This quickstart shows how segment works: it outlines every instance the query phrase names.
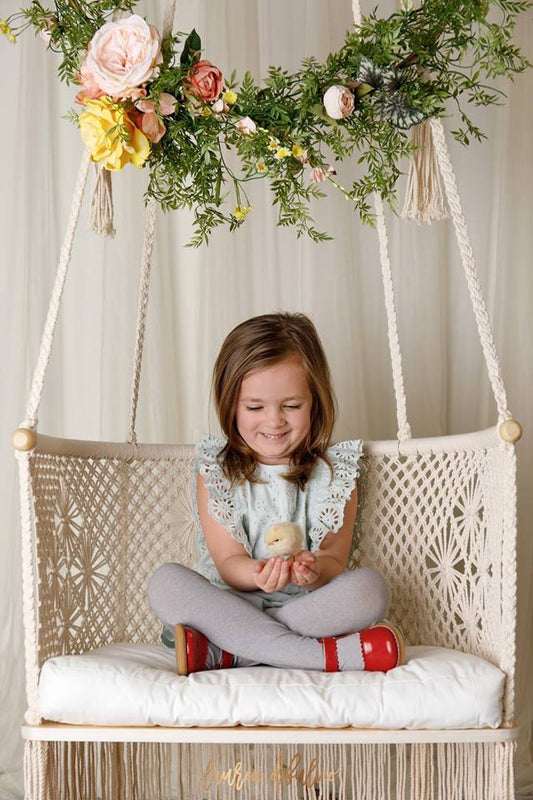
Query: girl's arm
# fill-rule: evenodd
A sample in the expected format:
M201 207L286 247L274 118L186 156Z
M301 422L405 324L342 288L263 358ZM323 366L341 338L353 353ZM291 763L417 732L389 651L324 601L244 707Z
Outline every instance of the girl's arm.
M280 591L290 582L290 562L286 562L281 559L274 559L256 561L248 555L243 545L235 541L228 531L209 514L209 495L202 476L198 475L197 482L197 496L199 516L207 548L222 579L230 586L241 591L253 591L260 589L269 593Z
M345 571L352 543L354 526L357 509L357 488L355 488L346 504L342 526L336 533L328 533L324 538L318 551L313 551L314 560L309 559L306 551L302 551L302 558L297 554L292 571L292 581L310 590L314 590L328 583L335 577Z

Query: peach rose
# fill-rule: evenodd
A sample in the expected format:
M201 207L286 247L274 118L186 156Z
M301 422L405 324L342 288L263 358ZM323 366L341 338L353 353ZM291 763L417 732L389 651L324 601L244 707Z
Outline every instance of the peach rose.
M155 143L159 142L165 133L166 132L166 128L163 122L162 123L154 112L146 112L141 115L141 129L149 140Z
M192 65L187 76L186 85L188 93L197 98L206 102L212 102L217 100L223 88L223 77L221 71L207 60L201 60Z
M90 43L85 64L87 72L91 74L95 83L102 92L116 98L131 97L133 91L158 74L161 60L161 37L156 28L150 25L140 16L134 14L128 17L106 23L96 33Z
M309 178L310 182L316 184L321 183L325 181L329 175L336 175L336 170L327 164L325 168L317 167L310 169Z
M253 134L257 132L257 128L256 123L249 117L247 116L235 122L235 126L242 134L249 135Z
M174 113L177 103L177 99L168 93L161 93L159 100L159 107L158 109L161 114L166 116L171 115ZM149 113L155 112L155 104L153 100L148 100L142 99L136 102L136 107L142 111L142 112Z
M325 93L323 97L323 102L327 115L334 119L342 119L347 117L353 113L354 107L354 96L350 89L345 86L339 85L333 85Z

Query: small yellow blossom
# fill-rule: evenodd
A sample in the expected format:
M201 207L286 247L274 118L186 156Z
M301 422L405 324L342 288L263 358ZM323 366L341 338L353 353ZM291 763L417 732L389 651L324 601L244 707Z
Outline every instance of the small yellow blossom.
M261 160L256 163L256 168L258 173L263 173L267 171L267 167L265 161Z
M12 44L16 43L16 37L13 33L11 28L7 20L3 19L0 22L0 30Z
M276 150L278 149L280 145L279 140L272 137L270 137L269 145L268 146L270 150Z
M294 145L292 149L292 155L293 157L298 159L302 157L304 153L304 149L299 145Z
M201 115L205 117L208 117L212 115L212 112L210 108L206 107L205 106L202 110Z
M282 159L287 157L290 155L290 151L287 148L283 147L279 147L274 155L274 157L278 159Z
M232 213L234 218L238 221L243 221L252 210L251 206L246 207L240 204L235 206Z
M236 92L229 90L227 90L223 93L222 98L228 105L232 105L236 103L237 99L237 93L234 93Z

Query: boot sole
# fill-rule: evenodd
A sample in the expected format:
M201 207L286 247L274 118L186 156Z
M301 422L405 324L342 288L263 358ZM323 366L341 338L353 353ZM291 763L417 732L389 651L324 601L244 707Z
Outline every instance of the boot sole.
M178 622L174 628L175 645L177 674L181 676L188 676L187 655L186 635L184 626Z

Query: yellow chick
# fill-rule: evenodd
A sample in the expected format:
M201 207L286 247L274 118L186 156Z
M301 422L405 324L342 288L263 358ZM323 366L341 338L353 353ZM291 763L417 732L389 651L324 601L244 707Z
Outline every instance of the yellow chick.
M265 543L271 557L282 557L286 560L293 556L304 549L304 536L301 528L298 524L286 522L282 522L270 526L266 532L265 537Z

